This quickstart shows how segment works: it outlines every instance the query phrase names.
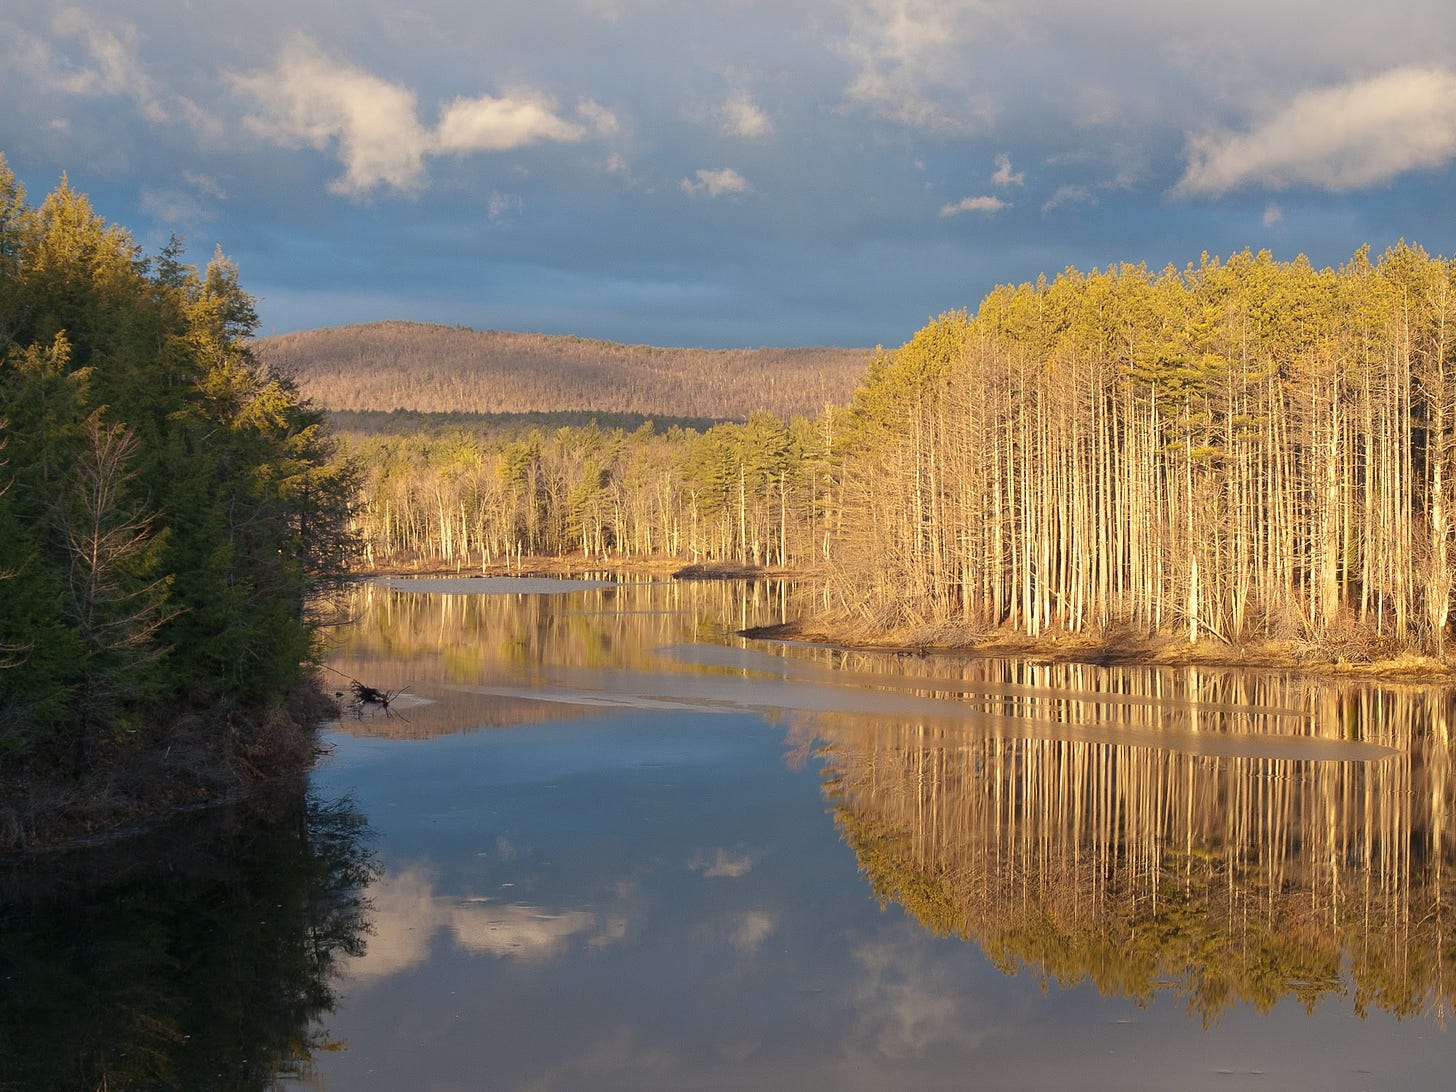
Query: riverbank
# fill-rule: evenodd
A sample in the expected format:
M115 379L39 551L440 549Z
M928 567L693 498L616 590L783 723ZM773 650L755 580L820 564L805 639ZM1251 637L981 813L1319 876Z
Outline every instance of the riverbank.
M1036 638L1005 632L985 633L946 625L876 631L864 626L810 617L781 625L743 630L742 637L793 641L843 649L963 657L1016 657L1041 662L1078 662L1098 665L1233 668L1292 672L1335 678L1363 678L1434 684L1456 683L1456 661L1409 652L1399 653L1374 649L1354 635L1319 646L1299 641L1259 641L1235 645L1208 637L1194 644L1171 637L1150 638L1125 629L1089 634L1050 634ZM494 564L478 571L436 566L390 567L356 573L361 578L396 576L499 576L575 578L629 576L687 580L756 579L810 580L814 574L731 562L684 563L681 559L603 559L531 556L506 564Z
M809 619L741 631L748 638L799 642L841 649L971 658L1019 658L1037 662L1085 663L1103 666L1197 667L1282 671L1333 678L1355 678L1441 685L1456 683L1456 666L1450 660L1410 653L1389 656L1347 655L1295 642L1266 641L1235 645L1208 639L1194 644L1170 638L1149 638L1124 632L1111 635L1054 634L1032 639L1018 634L957 632L951 627L874 632L860 627L838 627Z
M318 756L317 726L337 713L337 708L316 685L300 684L281 705L261 710L223 712L211 718L193 714L178 719L153 747L138 747L121 742L101 743L80 770L73 756L42 753L0 763L0 855L81 848L124 836L177 814L236 801L263 786L308 773Z

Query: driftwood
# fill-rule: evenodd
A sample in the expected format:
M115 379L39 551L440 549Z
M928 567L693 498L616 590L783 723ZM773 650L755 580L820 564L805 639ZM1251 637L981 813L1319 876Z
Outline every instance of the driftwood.
M370 686L325 665L326 669L343 678L349 679L353 699L346 708L357 717L362 718L367 707L377 707L383 710L386 716L401 716L390 709L391 703L401 694L408 690L408 686L390 690ZM344 691L338 691L335 696L342 702Z
M354 699L352 705L357 715L362 717L364 708L371 706L379 706L387 716L397 716L390 710L390 703L409 688L405 687L392 690L384 690L366 685L356 680L351 680Z

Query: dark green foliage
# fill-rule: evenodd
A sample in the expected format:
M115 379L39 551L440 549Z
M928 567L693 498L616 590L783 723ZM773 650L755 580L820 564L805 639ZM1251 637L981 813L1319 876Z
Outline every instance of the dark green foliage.
M0 422L4 422L0 494L0 759L41 748L93 768L102 760L100 746L154 742L177 715L225 701L237 705L275 704L311 650L304 603L318 581L344 572L349 545L347 508L356 488L352 470L338 462L321 414L305 404L291 384L257 362L248 347L257 316L232 264L219 253L202 273L184 264L175 238L155 260L143 259L127 231L104 222L66 182L32 209L0 158Z
M349 802L319 803L295 786L251 800L246 806L206 813L143 841L130 841L7 872L0 884L0 1073L0 1090L143 1089L261 1089L275 1087L279 1076L306 1076L310 1052L327 1046L317 1022L335 1004L334 986L341 960L363 953L368 906L362 893L377 872L367 844L372 832Z

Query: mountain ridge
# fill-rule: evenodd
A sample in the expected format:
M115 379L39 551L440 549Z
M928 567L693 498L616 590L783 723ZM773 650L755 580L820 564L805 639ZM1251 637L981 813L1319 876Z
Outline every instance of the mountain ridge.
M268 336L252 343L260 359L296 380L302 393L323 409L341 411L413 411L431 413L521 413L571 411L737 420L765 410L783 417L818 414L827 405L844 405L866 371L874 350L821 347L711 349L633 345L583 337L494 330L396 320L379 321Z

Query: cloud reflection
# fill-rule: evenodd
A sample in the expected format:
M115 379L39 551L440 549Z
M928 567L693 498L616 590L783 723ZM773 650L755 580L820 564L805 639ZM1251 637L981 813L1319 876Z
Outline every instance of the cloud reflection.
M860 945L852 955L861 972L851 988L855 1011L856 1034L848 1039L851 1053L866 1049L882 1057L899 1058L921 1055L936 1045L956 1041L963 1045L976 1024L963 985L928 957L927 947L919 933L900 931Z
M691 871L700 872L704 878L739 878L747 874L755 864L754 858L748 854L735 854L725 849L720 848L712 851L701 850L696 853L687 866Z
M576 938L595 949L621 941L627 934L627 919L620 915L605 916L585 911L554 911L524 903L501 903L488 896L467 897L437 894L427 868L412 866L383 876L371 889L368 896L374 908L366 953L349 968L354 977L367 981L381 980L425 963L437 937L443 933L458 950L528 963L546 962L562 956Z

